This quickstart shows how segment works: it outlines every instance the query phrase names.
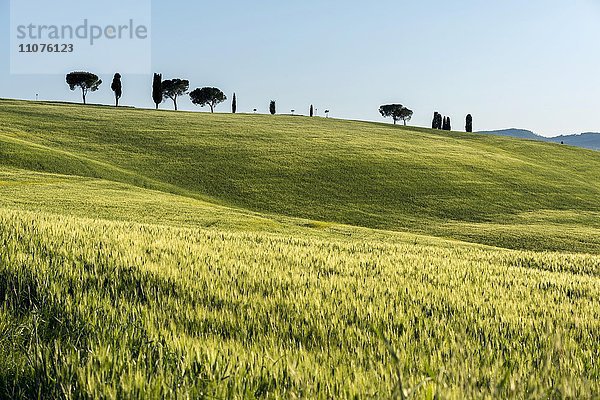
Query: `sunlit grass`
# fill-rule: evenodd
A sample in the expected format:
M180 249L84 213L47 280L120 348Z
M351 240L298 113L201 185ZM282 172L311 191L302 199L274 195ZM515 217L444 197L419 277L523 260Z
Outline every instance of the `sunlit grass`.
M28 170L90 177L130 184L269 215L280 215L382 229L415 232L519 249L580 251L600 253L600 177L600 153L566 146L506 138L319 118L279 116L192 113L33 103L16 101L0 101L0 164ZM536 218L553 212L556 225L568 228L570 234L565 235ZM539 240L539 231L544 232L544 240Z
M0 237L4 250L0 259L1 338L0 392L11 396L110 397L235 397L388 398L401 378L404 389L430 379L418 392L417 398L505 397L558 397L591 398L599 395L600 359L600 259L596 256L522 252L463 245L393 244L351 239L302 238L278 234L221 232L91 220L5 211L0 213ZM385 342L389 339L399 360L396 364Z
M243 115L208 115L0 101L0 398L191 398L425 398L599 398L600 390L600 156L594 152L532 142L335 120Z

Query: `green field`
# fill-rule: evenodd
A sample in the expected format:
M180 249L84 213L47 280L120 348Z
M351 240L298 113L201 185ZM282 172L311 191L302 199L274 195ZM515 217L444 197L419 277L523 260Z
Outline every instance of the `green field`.
M319 118L170 112L1 100L0 111L0 398L600 398L600 153L563 146L505 138Z

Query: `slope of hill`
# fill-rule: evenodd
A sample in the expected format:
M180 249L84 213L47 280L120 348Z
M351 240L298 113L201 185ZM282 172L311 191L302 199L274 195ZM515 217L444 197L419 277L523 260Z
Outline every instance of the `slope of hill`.
M390 125L298 117L159 112L154 111L3 101L0 105L0 163L6 167L104 179L175 194L228 207L270 215L279 215L372 228L415 232L511 248L586 251L600 252L600 178L600 154L572 148L479 135L437 132L425 129L395 127Z
M506 129L504 130L487 131L477 132L480 134L486 134L502 136L506 136L524 139L535 140L547 142L557 143L594 150L600 150L600 133L593 133L593 132L571 135L564 135L552 137L546 137L538 135L528 130L516 129Z
M600 250L598 153L569 147L481 135L470 135L333 120L247 115L215 115L0 101L0 398L105 398L109 399L216 398L451 398L598 398L600 394ZM436 237L430 235L487 243L496 247ZM564 252L510 250L501 247Z

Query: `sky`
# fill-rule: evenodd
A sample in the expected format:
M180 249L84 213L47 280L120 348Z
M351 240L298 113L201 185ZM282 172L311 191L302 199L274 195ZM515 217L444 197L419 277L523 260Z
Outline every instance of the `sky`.
M473 114L475 130L522 128L547 136L600 130L600 0L456 0L427 0L415 1L393 0L364 1L352 0L255 1L153 0L152 5L152 25L151 70L162 73L164 78L181 78L190 80L191 88L216 85L228 95L237 94L238 112L268 112L269 100L276 100L279 113L307 114L312 103L321 115L328 108L334 118L383 121L377 110L381 104L400 103L415 111L411 125L430 127L433 111L452 117L454 130L464 129L464 117L469 113ZM0 1L0 98L34 99L37 92L41 100L80 101L79 93L70 91L62 75L10 75L10 0ZM121 104L152 108L151 75L123 75L124 93ZM103 74L104 83L99 91L88 96L90 102L112 104L111 74ZM207 112L182 98L179 109ZM229 112L228 102L217 107L217 112ZM86 69L86 60L82 59L73 69ZM105 14L119 13L119 9L107 8ZM110 62L118 65L118 55ZM161 108L170 108L172 104L164 103Z

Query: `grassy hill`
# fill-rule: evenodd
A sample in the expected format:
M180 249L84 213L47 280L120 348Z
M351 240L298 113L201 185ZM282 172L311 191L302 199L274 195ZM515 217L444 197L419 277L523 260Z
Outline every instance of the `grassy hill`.
M511 248L579 251L600 253L600 153L555 145L468 134L439 132L424 129L395 127L390 125L286 116L234 115L214 115L65 105L2 101L0 105L0 165L28 170L98 178L166 192L211 203L273 216L285 216L380 229L415 232Z
M252 399L329 398L600 398L600 180L600 155L596 152L526 141L356 122L281 116L217 115L0 101L0 398L247 398Z

